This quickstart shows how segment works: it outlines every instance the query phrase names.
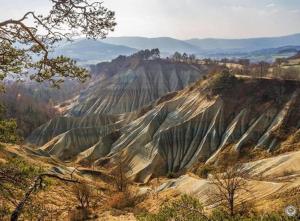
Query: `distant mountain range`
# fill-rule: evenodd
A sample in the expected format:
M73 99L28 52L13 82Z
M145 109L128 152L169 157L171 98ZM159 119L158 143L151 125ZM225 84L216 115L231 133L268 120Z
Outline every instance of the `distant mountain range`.
M262 49L270 48L274 48L281 47L289 45L300 45L300 34L295 34L291 35L278 37L254 38L242 39L217 39L213 38L201 39L195 39L187 40L188 43L197 46L199 49L210 52L213 51L221 52L219 51L234 52L249 52Z
M57 47L53 54L57 56L60 55L64 55L72 58L76 60L82 64L95 64L104 61L112 60L113 59L120 55L130 55L139 50L125 46L109 44L94 40L86 39L80 39L72 42L65 43Z
M187 52L185 53L199 53L199 49L197 46L181 40L179 40L172 38L166 37L156 38L134 37L113 37L103 40L103 42L116 45L124 45L132 48L141 49L146 49L159 48L162 52L170 54L172 54L176 51L177 51L181 53Z
M275 61L276 58L287 58L296 55L300 50L300 46L282 46L284 47L262 49L249 52L221 52L211 53L206 57L215 58L213 59L230 58L247 59L251 60L253 62L257 62L262 61L271 62Z
M207 57L220 58L224 57L239 58L249 58L254 61L262 59L270 61L279 56L283 57L290 56L299 51L300 41L300 33L297 34L279 37L258 38L238 39L218 39L214 38L200 39L181 40L165 37L157 38L135 37L111 37L100 41L80 39L73 42L61 45L56 49L54 55L58 55L62 54L77 60L82 64L95 64L102 61L110 60L120 55L129 55L134 53L139 50L146 49L159 48L161 52L162 56L169 56L177 51L183 53L194 54L200 57ZM288 47L288 53L279 53L284 47Z

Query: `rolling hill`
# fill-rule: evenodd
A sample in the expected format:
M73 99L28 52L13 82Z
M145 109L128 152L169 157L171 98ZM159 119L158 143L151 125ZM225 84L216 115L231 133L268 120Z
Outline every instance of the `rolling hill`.
M172 54L177 51L183 53L198 53L199 49L193 45L183 41L172 38L166 37L155 38L135 37L111 37L104 40L103 41L103 42L111 44L120 45L126 45L124 46L135 48L140 50L147 49L159 48L163 54Z
M59 45L54 51L52 55L64 55L73 58L83 65L94 64L104 61L109 61L120 55L130 55L139 50L148 49L159 48L161 52L162 57L166 57L172 55L177 51L181 53L195 54L199 57L224 58L224 57L233 58L248 58L254 61L263 60L270 61L278 55L280 57L288 57L293 55L293 46L295 51L300 46L300 34L279 37L241 39L200 39L180 40L166 37L156 38L134 37L112 37L102 40L88 40L78 39L73 42ZM280 49L284 50L284 47L291 48L287 53L278 53Z
M279 37L257 38L241 39L217 39L213 38L201 39L191 39L186 41L186 42L199 48L205 51L214 52L249 52L269 48L276 48L290 45L295 46L300 45L300 34L291 35Z
M64 44L59 45L54 51L52 55L55 56L62 55L67 56L77 61L81 64L96 64L102 61L106 61L111 60L115 58L120 55L130 55L136 52L136 49L125 46L108 44L97 40L85 39L79 39L72 42L68 42Z

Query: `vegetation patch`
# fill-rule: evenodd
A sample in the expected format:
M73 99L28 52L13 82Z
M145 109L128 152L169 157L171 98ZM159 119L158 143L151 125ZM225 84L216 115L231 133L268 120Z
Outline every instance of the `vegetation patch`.
M225 92L234 87L238 81L238 80L228 69L224 69L224 70L213 75L208 84L208 88L212 94L213 95L221 94Z

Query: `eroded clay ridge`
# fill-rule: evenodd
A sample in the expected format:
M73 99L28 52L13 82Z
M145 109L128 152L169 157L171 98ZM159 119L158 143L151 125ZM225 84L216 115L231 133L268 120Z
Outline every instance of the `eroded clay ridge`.
M82 92L77 105L71 109L70 114L74 116L82 116L90 114L117 114L135 111L164 95L171 92L180 90L202 78L203 75L206 74L209 68L205 66L184 64L185 63L175 63L170 61L157 59L155 60L142 60L134 58L124 58L125 60L118 61L118 60L108 63L100 64L93 68L93 73L102 77L97 81L93 82L86 90Z
M223 148L231 144L236 151L261 148L271 151L281 148L281 144L290 135L300 129L300 89L299 82L264 79L241 79L230 88L213 95L209 87L208 80L197 83L193 86L165 98L149 106L141 113L130 115L131 119L125 123L113 123L98 127L93 131L89 131L85 128L78 128L59 135L48 142L41 149L62 159L71 159L78 162L88 161L96 163L104 157L108 157L113 162L115 157L121 153L129 166L128 176L140 181L147 181L153 174L175 172L190 167L199 160L205 162L213 161ZM46 126L42 130L48 130ZM50 128L49 132L55 130Z

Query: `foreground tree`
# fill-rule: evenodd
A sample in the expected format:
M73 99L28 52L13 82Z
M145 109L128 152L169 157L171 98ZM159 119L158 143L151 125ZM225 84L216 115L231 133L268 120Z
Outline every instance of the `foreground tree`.
M72 37L83 35L88 38L103 38L107 35L109 31L113 31L115 24L114 13L103 6L102 2L86 0L50 0L52 7L48 15L43 15L30 11L18 19L10 19L0 22L0 80L2 80L9 74L20 78L21 73L30 73L30 78L40 82L48 79L54 85L58 85L64 78L69 77L84 81L88 76L86 69L77 66L75 61L64 56L52 57L51 52L56 44L64 40L71 40Z
M23 197L18 203L12 213L10 221L17 221L22 212L23 209L27 202L30 198L31 194L35 191L42 188L44 180L44 179L48 177L49 178L57 179L61 181L69 183L73 183L77 184L81 182L78 181L73 179L69 179L61 177L55 174L47 173L44 173L40 174L35 178L33 182L25 193Z
M210 179L214 187L214 193L212 197L210 203L219 205L227 209L229 214L231 217L235 216L237 212L242 212L237 208L245 203L241 197L241 195L251 192L250 191L247 180L249 176L247 171L243 168L242 164L237 163L229 165L229 164L223 166L222 171L214 172Z

